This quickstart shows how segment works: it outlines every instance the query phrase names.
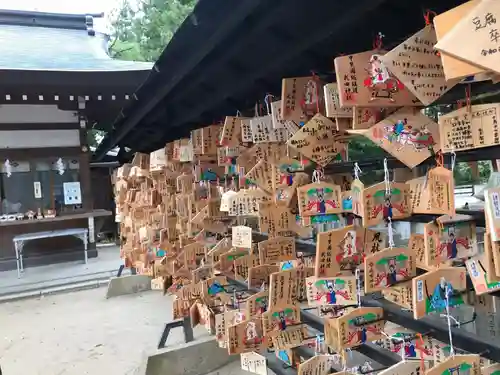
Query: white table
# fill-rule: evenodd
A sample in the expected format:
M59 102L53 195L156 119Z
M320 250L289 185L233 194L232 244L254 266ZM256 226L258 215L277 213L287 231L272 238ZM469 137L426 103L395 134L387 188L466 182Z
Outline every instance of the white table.
M23 259L23 248L26 242L37 239L50 238L66 236L73 236L83 241L84 247L84 253L85 265L88 261L88 256L87 252L88 248L88 228L75 228L73 229L66 229L51 231L29 233L16 236L13 239L16 255L17 268L18 274L18 278L20 278L21 274L24 270Z

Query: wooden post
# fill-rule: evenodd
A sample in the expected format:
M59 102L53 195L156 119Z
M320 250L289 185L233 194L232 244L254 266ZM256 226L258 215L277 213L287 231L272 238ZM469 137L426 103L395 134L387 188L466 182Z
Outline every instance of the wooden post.
M480 175L477 161L471 161L473 162L468 162L469 167L471 168L471 172L472 180L475 181L479 181L480 177Z

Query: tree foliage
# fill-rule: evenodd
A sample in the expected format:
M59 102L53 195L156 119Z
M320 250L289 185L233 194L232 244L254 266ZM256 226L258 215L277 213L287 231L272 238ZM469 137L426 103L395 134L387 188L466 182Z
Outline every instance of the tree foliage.
M152 62L156 61L178 28L194 8L197 0L141 0L135 8L128 0L123 0L121 6L112 13L111 24L113 32L112 43L110 48L112 56L123 60L146 61Z

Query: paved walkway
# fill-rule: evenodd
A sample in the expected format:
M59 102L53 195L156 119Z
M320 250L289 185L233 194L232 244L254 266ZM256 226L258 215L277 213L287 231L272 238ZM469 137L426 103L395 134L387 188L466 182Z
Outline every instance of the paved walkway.
M101 280L106 280L115 275L121 263L119 256L119 247L113 246L98 247L98 257L89 259L88 264L79 261L55 264L46 266L33 267L25 268L24 274L18 279L16 270L0 272L0 297L7 295L65 285ZM123 274L127 274L128 270L125 270Z

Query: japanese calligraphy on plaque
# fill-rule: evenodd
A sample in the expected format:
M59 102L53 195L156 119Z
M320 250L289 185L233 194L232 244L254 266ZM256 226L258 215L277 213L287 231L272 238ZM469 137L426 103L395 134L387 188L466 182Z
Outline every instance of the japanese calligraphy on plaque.
M328 355L315 355L315 356L302 363L298 366L297 375L326 375L331 373L332 365L332 357Z
M252 246L252 228L244 226L233 226L232 229L232 245L236 247L250 249Z
M341 108L340 104L338 87L336 83L329 83L324 86L325 103L326 111L326 116L332 118L352 118L353 114L353 108Z
M467 270L471 278L472 283L474 287L475 292L478 296L494 292L500 290L500 281L494 280L488 276L491 273L488 273L487 268L491 269L492 267L491 263L488 268L488 262L492 260L487 258L486 254L482 254L478 256L465 261L466 263ZM494 273L492 278L497 279Z
M416 266L420 268L421 268L426 265L425 264L425 243L424 236L425 235L421 234L412 233L409 240L408 247L410 250L414 252L416 261Z
M277 308L281 306L290 305L294 302L292 297L294 281L292 277L294 276L290 272L284 271L280 271L282 272L277 272L270 275L269 298L269 306L273 308Z
M241 368L246 371L256 374L261 375L268 375L267 366L267 362L265 357L259 354L254 352L248 353L241 353Z
M493 241L500 241L500 188L489 188L484 190L485 204L485 208L484 208L486 219L486 224L487 230L490 234Z
M321 114L317 114L303 126L288 140L287 144L318 164L324 166L331 162L340 152L343 156L345 153L345 145L339 142L335 142L334 138L338 135L336 123Z
M500 34L497 24L497 19L500 19L500 3L494 0L483 0L460 20L436 45L435 48L447 54L478 66L495 72L500 73L498 62L500 42Z
M430 170L427 175L427 181L430 199L430 209L433 214L438 214L454 216L455 212L454 181L453 172L450 170L443 167L437 167Z
M272 122L273 128L278 129L285 128L285 121L282 117L281 112L282 101L280 100L278 101L272 102L270 105L272 118Z
M273 183L275 179L276 171L275 167L264 160L261 160L244 176L265 191L268 192L272 192Z
M427 177L423 176L418 178L407 181L407 185L409 185L410 191L410 200L411 212L415 214L432 214L431 205L430 192Z
M350 133L362 135L366 137L395 157L410 168L414 168L440 149L440 136L437 124L431 119L423 114L419 111L412 108L406 107L397 111L367 130L356 130L350 131Z
M341 107L351 107L355 106L366 107L414 106L420 104L417 98L409 91L405 87L402 82L395 77L381 58L385 53L382 51L368 51L352 55L336 57L334 61L339 93L340 93L339 99Z
M469 108L464 107L444 115L439 116L439 126L441 137L441 148L443 153L453 152L496 145L500 144L500 135L498 122L500 114L500 104L482 104L480 105L474 105Z
M254 267L259 265L259 260L257 255L253 254L249 254L234 260L235 279L241 281L246 281L248 278L249 268Z
M241 127L241 136L242 142L253 142L252 130L251 125L251 119L249 118L243 118L240 123Z
M262 241L258 243L259 256L261 264L266 264L277 263L283 261L291 260L296 258L295 243L295 238L291 237L277 237L268 240Z
M242 127L240 122L245 118L239 117L235 117L227 116L225 119L223 128L220 135L220 145L227 147L234 147L239 145L241 141Z
M367 256L364 258L365 293L369 293L382 290L405 281L411 280L416 274L416 269L415 254L411 249L401 248L389 248Z
M405 309L412 310L413 302L413 298L412 281L407 281L401 283L382 290L382 294L384 298L400 306Z
M442 65L441 58L433 48L437 41L436 33L432 25L428 25L386 54L380 59L389 69L405 86L412 93L425 105L429 105L438 99L458 82L446 82Z
M201 129L202 147L202 155L217 155L217 148L218 142L220 138L220 133L223 128L219 125L211 125Z
M260 315L267 311L269 304L269 291L261 291L251 296L245 300L245 313L248 318L254 317L255 316Z
M481 2L481 0L466 1L467 2L435 16L433 22L437 37L437 41L441 40L453 29L455 25ZM442 52L441 57L445 76L447 80L460 79L473 76L476 81L478 76L485 76L486 71L482 68L465 61L456 58L446 53Z

